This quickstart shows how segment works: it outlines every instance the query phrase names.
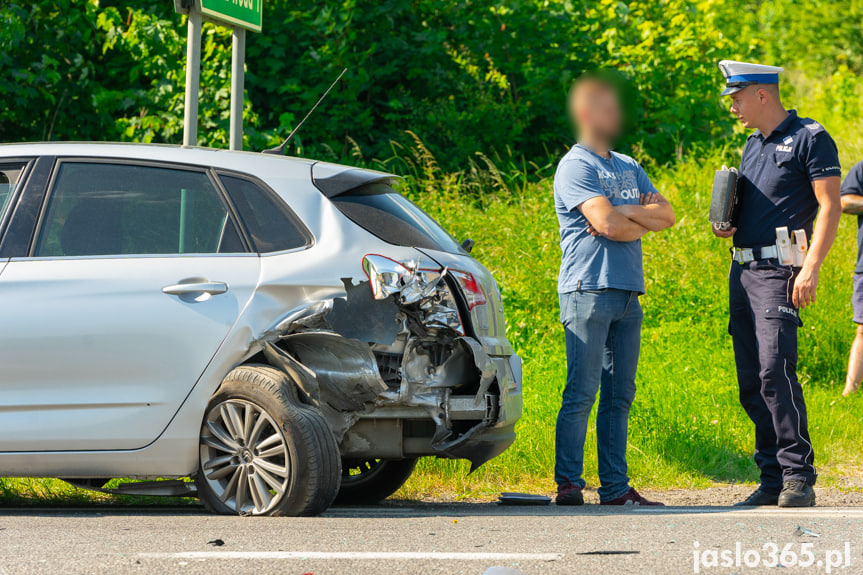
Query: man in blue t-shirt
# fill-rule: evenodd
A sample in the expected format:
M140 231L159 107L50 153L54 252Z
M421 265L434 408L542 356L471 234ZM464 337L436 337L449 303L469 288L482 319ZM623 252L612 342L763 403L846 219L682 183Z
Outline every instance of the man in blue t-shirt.
M845 387L843 392L843 396L848 396L857 391L863 379L863 162L859 162L851 169L842 184L841 189L841 200L843 212L847 214L856 215L858 228L857 235L858 248L856 265L853 283L852 305L853 309L853 320L857 325L856 335L851 349Z
M645 499L629 486L626 458L629 411L634 398L642 316L639 297L645 292L640 238L650 231L660 231L674 224L673 208L652 184L636 160L610 150L622 130L622 113L618 94L611 79L587 75L575 83L569 97L569 111L578 128L579 142L560 161L554 179L554 200L560 228L562 257L559 280L561 319L566 332L567 380L557 421L555 478L558 486L557 500L558 505L583 505L583 460L589 415L599 389L599 405L596 419L598 452L599 496L602 505L662 505Z
M821 124L785 109L780 99L779 76L783 68L735 61L723 61L718 64L727 82L722 95L731 98L730 110L746 128L754 129L747 139L741 159L738 182L739 212L735 226L729 230L712 229L715 236L733 239L732 260L729 278L729 329L734 349L740 402L755 427L755 461L761 472L761 486L738 506L808 507L815 505L814 485L817 477L802 386L797 377L799 311L815 302L820 269L833 243L841 216L840 195L840 168L836 144ZM802 262L794 259L789 239L795 230L802 230L795 249L806 256Z

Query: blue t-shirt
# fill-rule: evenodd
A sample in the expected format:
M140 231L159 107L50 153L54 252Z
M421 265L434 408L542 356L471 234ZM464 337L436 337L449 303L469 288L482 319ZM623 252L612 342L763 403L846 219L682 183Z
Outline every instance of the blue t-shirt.
M863 160L854 166L848 173L841 187L841 195L856 195L863 196ZM863 215L859 215L857 219L858 223L857 239L858 245L857 261L855 273L863 273Z
M784 121L766 137L758 130L748 137L742 156L739 182L740 204L737 231L734 236L734 246L747 248L767 246L776 243L776 227L788 226L789 231L804 229L810 238L819 206L811 182L823 177L840 176L841 172L836 144L823 126L811 119L799 117L792 109Z
M602 196L606 197L612 205L638 204L641 194L657 192L640 165L631 157L613 152L609 160L577 144L563 158L557 168L554 179L554 199L560 227L562 258L558 282L558 292L565 293L579 290L618 289L645 293L641 241L619 242L601 237L595 237L587 232L588 221L578 208L587 200Z

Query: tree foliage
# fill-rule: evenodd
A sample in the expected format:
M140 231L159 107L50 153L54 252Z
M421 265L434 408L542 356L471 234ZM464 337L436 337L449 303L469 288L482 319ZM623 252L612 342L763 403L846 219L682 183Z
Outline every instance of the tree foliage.
M543 159L573 139L563 113L565 93L574 78L588 70L611 68L622 72L632 84L637 115L626 144L640 156L665 163L685 149L706 143L731 129L728 115L721 110L717 94L721 81L714 63L723 58L763 58L773 63L799 63L856 77L861 71L861 0L748 0L657 0L653 1L517 0L486 2L472 0L266 0L263 34L248 34L245 117L247 146L258 150L286 136L343 68L349 68L338 89L298 135L291 152L331 159L388 157L394 142L409 143L408 129L420 137L445 167L453 167L478 153ZM176 143L181 142L185 72L185 19L173 12L173 2L94 0L10 0L0 7L0 140L117 140ZM230 31L205 23L198 144L222 147L227 143L230 75Z

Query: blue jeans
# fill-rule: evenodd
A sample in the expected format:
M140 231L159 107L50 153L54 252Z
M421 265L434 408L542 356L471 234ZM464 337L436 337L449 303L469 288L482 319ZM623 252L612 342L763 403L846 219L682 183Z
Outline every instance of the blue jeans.
M599 405L596 419L597 433L598 473L601 485L598 491L601 501L608 501L624 495L630 489L626 458L629 413L635 394L635 379L640 349L640 333L643 314L636 292L612 289L592 291L582 290L560 295L561 319L565 329L567 361L567 379L556 427L556 455L555 478L558 485L572 484L584 488L583 472L585 443L589 416L599 389Z

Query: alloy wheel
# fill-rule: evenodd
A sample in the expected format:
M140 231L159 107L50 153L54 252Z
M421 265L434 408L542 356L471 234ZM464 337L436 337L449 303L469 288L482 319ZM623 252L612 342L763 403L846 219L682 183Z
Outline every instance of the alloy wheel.
M230 399L215 405L208 413L203 424L200 441L200 458L203 478L213 492L223 504L238 514L265 514L275 507L285 495L291 476L291 462L287 442L283 431L270 415L257 405L246 400Z

